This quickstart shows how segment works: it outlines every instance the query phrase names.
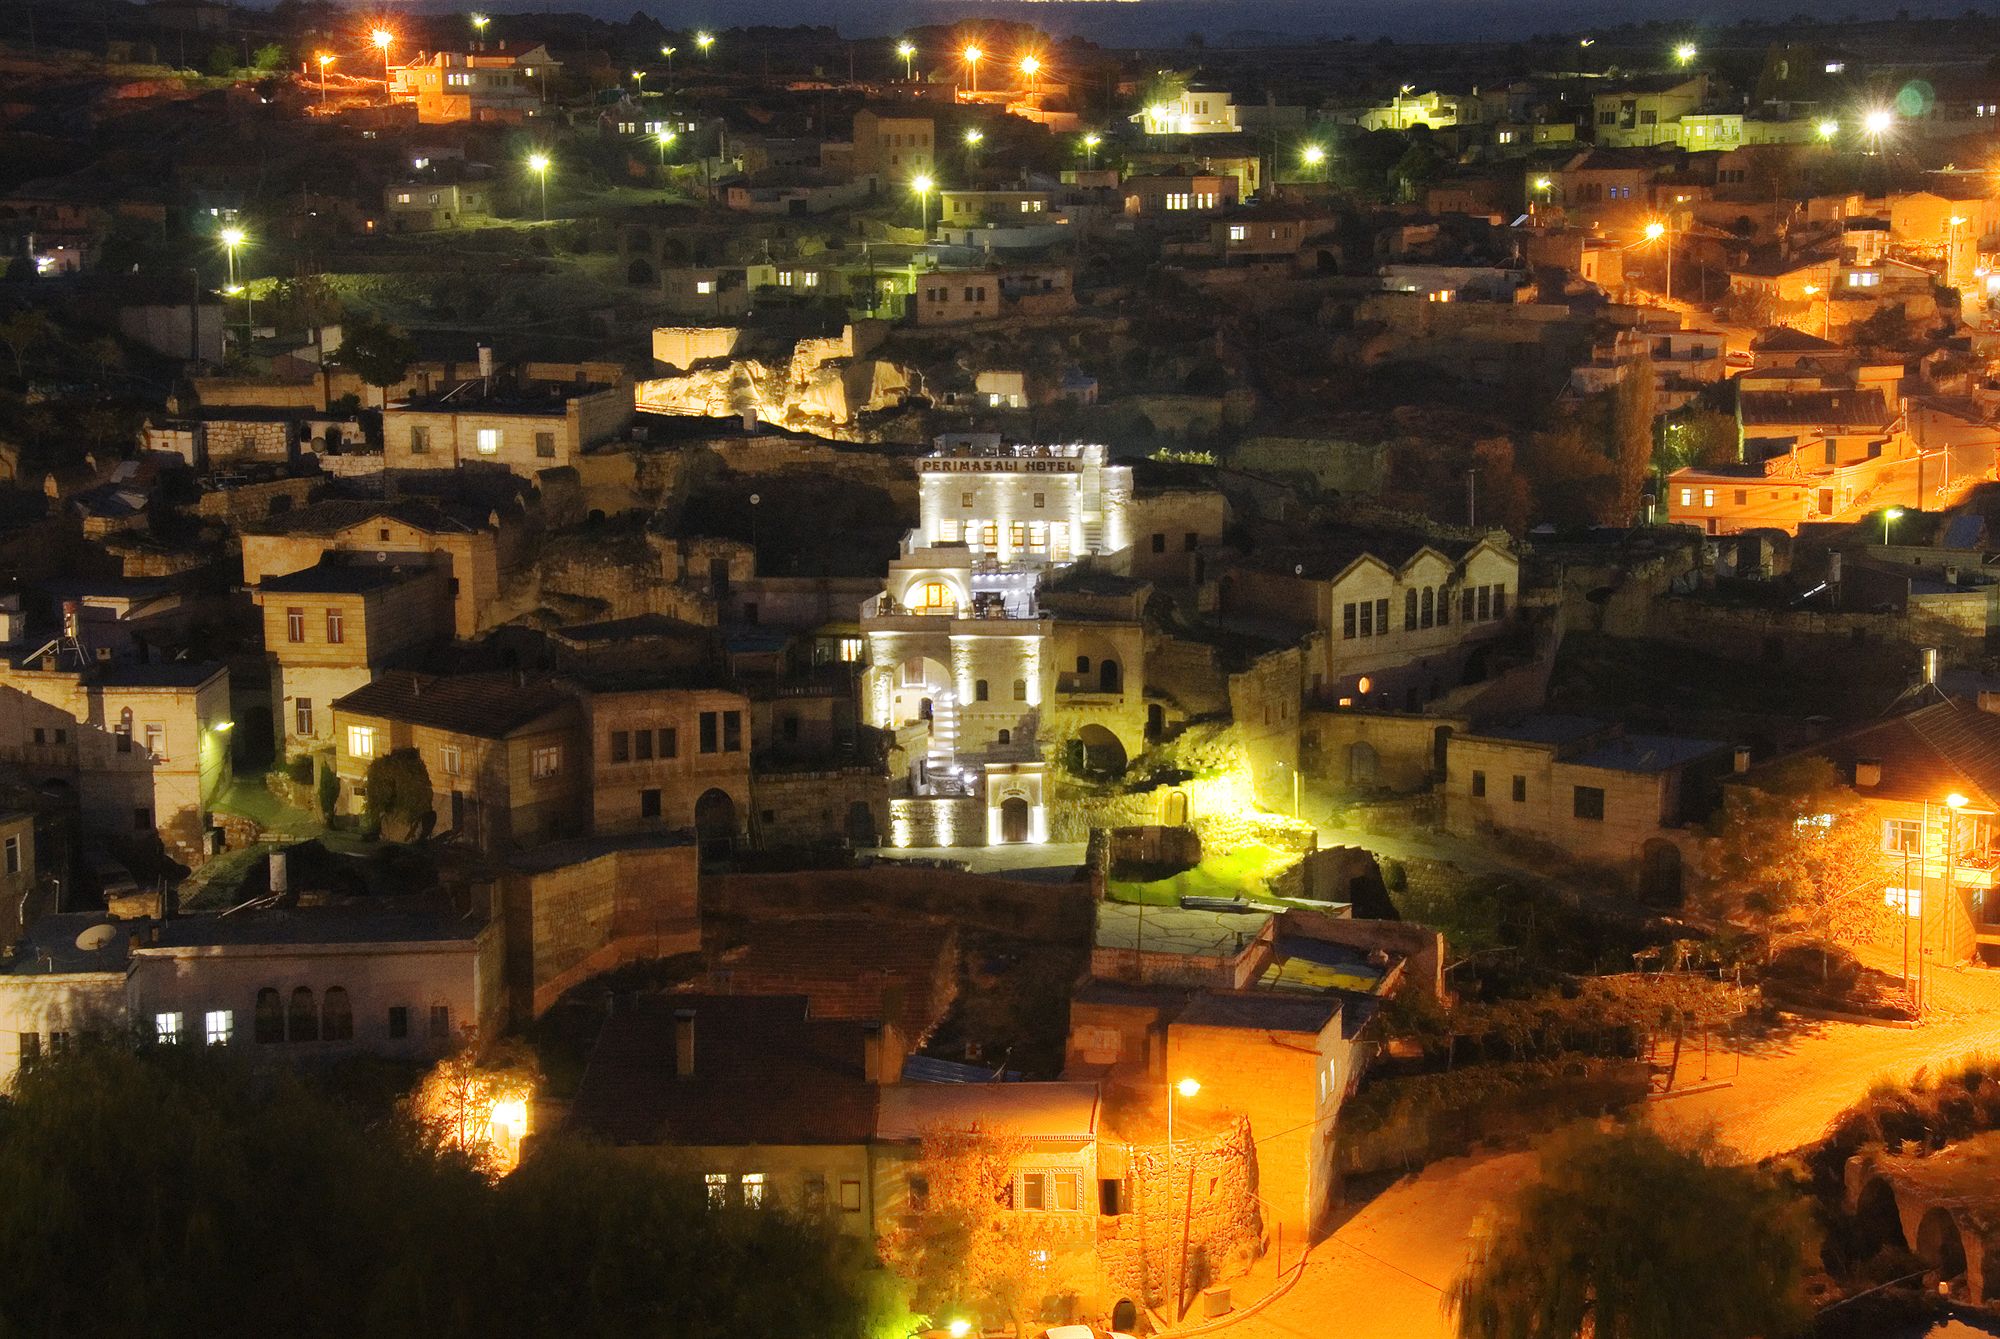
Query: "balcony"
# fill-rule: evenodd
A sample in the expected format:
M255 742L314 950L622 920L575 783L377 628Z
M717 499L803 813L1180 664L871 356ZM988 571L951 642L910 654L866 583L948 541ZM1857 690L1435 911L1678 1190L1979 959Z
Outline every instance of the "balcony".
M922 630L926 622L1006 620L1035 620L1044 616L1030 600L1011 605L997 593L978 592L970 605L953 604L936 606L904 606L885 592L862 604L862 617L866 620L897 620L899 625L907 621L917 630Z
M1105 687L1099 673L1064 672L1057 675L1056 690L1057 696L1077 700L1095 700L1107 703L1121 702L1125 697L1123 677L1118 678L1115 686Z

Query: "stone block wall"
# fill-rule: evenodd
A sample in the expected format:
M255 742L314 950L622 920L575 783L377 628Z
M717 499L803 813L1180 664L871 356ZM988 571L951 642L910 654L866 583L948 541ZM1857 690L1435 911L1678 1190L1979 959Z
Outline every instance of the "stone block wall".
M1248 1121L1238 1118L1218 1135L1189 1137L1178 1132L1171 1151L1164 1144L1129 1147L1119 1215L1100 1218L1096 1253L1105 1282L1113 1292L1154 1307L1173 1308L1178 1291L1191 1301L1202 1288L1244 1273L1265 1248L1264 1226L1254 1190L1258 1179L1257 1156Z

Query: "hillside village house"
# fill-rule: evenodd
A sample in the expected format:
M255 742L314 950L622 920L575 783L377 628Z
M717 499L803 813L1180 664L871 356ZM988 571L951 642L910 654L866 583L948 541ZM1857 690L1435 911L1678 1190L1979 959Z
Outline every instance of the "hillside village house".
M313 568L331 553L384 554L403 560L427 555L443 569L451 609L450 634L468 640L495 623L502 580L523 561L530 525L519 511L439 504L413 499L385 500L334 499L282 513L243 526L241 537L244 582L254 588L268 579Z
M751 810L750 757L750 702L743 693L719 688L679 686L675 679L651 679L641 674L606 674L579 678L576 689L589 742L591 830L599 835L647 830L694 830L705 848L728 850L738 837Z
M263 611L264 646L273 665L272 698L276 738L287 752L311 751L333 740L333 700L365 686L407 652L449 636L450 600L445 572L426 557L392 563L387 555L329 553L312 567L262 580L252 592Z
M99 1039L135 1032L163 1045L229 1047L255 1061L299 1062L361 1052L416 1060L445 1053L498 1026L504 1017L499 923L413 897L390 904L361 899L350 905L264 907L229 914L121 919L100 912L52 914L34 922L19 950L0 969L0 1085L10 1083L17 1069Z
M856 176L877 175L888 181L906 183L917 176L934 174L936 167L936 124L932 117L865 108L855 114L853 126L853 167Z
M396 670L331 703L341 812L361 811L369 763L402 748L416 749L430 774L437 832L454 835L492 853L530 846L583 833L590 781L580 712L572 698L547 681L524 681L511 672L440 676Z
M1707 75L1669 75L1631 81L1610 91L1595 93L1592 98L1595 143L1607 148L1646 147L1675 143L1678 137L1674 127L1681 117L1695 110L1708 96Z
M176 860L197 865L207 854L210 803L230 779L230 713L227 666L183 661L152 663L95 659L73 637L0 661L0 761L76 797L86 829L119 842L159 840Z
M1582 863L1640 872L1640 888L1651 900L1676 905L1681 891L1681 868L1692 856L1693 826L1715 809L1719 778L1732 767L1736 755L1730 746L1713 740L1628 732L1611 723L1579 717L1539 715L1510 724L1452 733L1446 746L1445 826L1463 837L1491 832L1538 841Z
M440 51L394 70L391 94L393 101L415 104L420 124L444 124L460 122L519 124L543 113L547 83L560 69L544 44L500 43L466 52Z
M442 393L391 403L383 412L384 466L392 470L451 470L465 464L493 465L528 478L542 470L574 465L586 448L616 438L631 422L635 406L629 387L576 383L531 383L505 388L476 379L461 382Z
M432 231L460 226L489 214L491 209L491 186L483 181L448 182L412 179L393 183L383 188L383 206L389 232Z
M1234 134L1241 130L1237 107L1229 90L1205 83L1194 83L1169 97L1150 104L1128 119L1140 124L1144 134L1148 136Z
M1233 563L1211 584L1213 605L1223 623L1242 618L1278 623L1311 636L1305 668L1313 698L1353 707L1382 706L1412 710L1466 681L1467 661L1510 626L1509 612L1520 591L1519 558L1497 532L1474 542L1433 541L1407 535L1354 533L1327 536L1326 542L1301 547L1260 549L1253 561Z

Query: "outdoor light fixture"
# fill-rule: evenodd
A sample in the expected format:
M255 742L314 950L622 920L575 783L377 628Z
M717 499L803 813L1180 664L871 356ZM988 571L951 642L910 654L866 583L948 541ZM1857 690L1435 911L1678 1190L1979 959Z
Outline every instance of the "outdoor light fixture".
M978 46L968 44L961 53L967 69L970 92L977 94L977 72L978 64L985 54Z
M1880 136L1888 132L1894 125L1894 113L1885 108L1878 108L1867 111L1863 119L1863 127L1870 136Z
M1683 66L1690 64L1698 54L1698 48L1692 43L1683 42L1675 47L1674 54L1676 61Z
M705 60L709 57L711 49L715 41L714 35L704 31L696 34L694 39Z
M392 33L385 29L377 28L371 32L371 39L376 46L386 51L394 40Z
M1321 169L1325 161L1326 157L1324 148L1317 144L1309 144L1301 151L1301 160L1307 168Z
M1948 795L1945 802L1950 808L1955 810L1964 808L1969 802L1964 795L1955 792Z
M1665 234L1665 226L1656 220L1645 225L1644 236L1649 242L1658 240Z
M1890 540L1890 527L1892 522L1904 514L1901 508L1890 507L1883 511L1884 538L1883 542L1886 546Z
M483 14L474 13L469 16L469 22L476 31L482 34L490 22L489 17Z
M1201 1087L1199 1081L1191 1077L1183 1077L1175 1086L1180 1096L1184 1098L1192 1098L1199 1094Z
M1101 135L1095 132L1088 132L1082 138L1082 143L1086 151L1088 166L1094 169L1096 152L1102 141Z
M947 1327L948 1332L952 1339L965 1339L971 1328L970 1323L961 1317L950 1321Z
M983 132L977 128L967 130L964 134L964 141L969 146L975 146L983 141Z
M896 45L896 53L903 61L905 65L905 76L906 82L913 80L913 60L916 50L913 43L907 40L903 40Z
M547 202L547 176L551 163L550 157L544 152L534 152L527 157L526 164L530 171L536 174L540 180L541 210L542 221L546 222L548 217Z
M919 174L911 180L911 189L920 197L920 218L923 235L928 238L928 195L934 184L933 179L927 175Z
M1839 129L1838 120L1828 119L1819 122L1817 128L1819 136L1822 140L1831 141L1837 136Z

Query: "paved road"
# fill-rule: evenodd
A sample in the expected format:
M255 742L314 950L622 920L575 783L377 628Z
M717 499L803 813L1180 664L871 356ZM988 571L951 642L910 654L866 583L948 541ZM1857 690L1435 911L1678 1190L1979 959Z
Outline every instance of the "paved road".
M1483 1213L1535 1175L1535 1155L1526 1152L1451 1159L1398 1182L1364 1207L1315 1250L1293 1290L1256 1316L1220 1331L1231 1339L1446 1339L1453 1332L1440 1300L1462 1263ZM1710 1056L1711 1077L1732 1077L1730 1086L1654 1104L1649 1115L1661 1127L1687 1131L1710 1128L1747 1158L1765 1158L1816 1140L1832 1117L1859 1099L1877 1078L1907 1079L1916 1072L1980 1050L2000 1052L2000 972L1940 973L1935 995L1941 1017L1913 1032L1842 1023L1810 1023L1741 1055ZM1699 1079L1700 1057L1683 1059L1684 1082Z

